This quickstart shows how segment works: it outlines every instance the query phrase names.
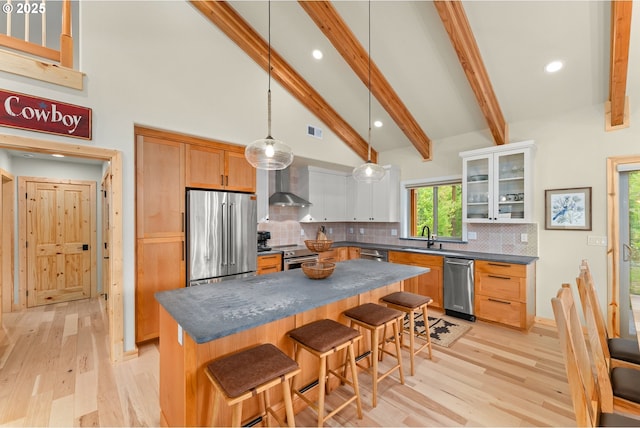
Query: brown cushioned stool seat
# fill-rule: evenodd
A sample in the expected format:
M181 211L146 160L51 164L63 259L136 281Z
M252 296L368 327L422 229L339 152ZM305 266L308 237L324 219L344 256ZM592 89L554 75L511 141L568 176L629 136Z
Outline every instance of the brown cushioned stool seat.
M404 377L402 365L400 338L398 324L402 321L404 314L400 311L373 303L366 303L343 312L343 315L349 320L352 327L355 326L366 329L370 331L371 344L370 363L368 368L372 376L372 385L373 389L372 398L372 406L377 407L377 386L380 381L390 375L393 371L398 370L401 384L404 384ZM385 353L393 356L398 360L396 364L381 375L378 372L378 362ZM387 339L386 330L388 326L391 326L393 331L393 341L395 345L395 354L386 350Z
M269 402L268 390L278 384L282 384L288 426L295 426L289 380L300 372L299 365L276 347L271 344L262 344L212 361L207 365L205 372L210 381L228 406L234 406L232 420L232 426L241 426L242 406L244 401L260 393L264 412L260 416L274 416L282 426L282 424L277 415L272 409ZM212 425L217 422L218 412L218 401L214 394L213 399Z
M399 310L407 314L409 324L408 329L404 329L409 335L410 342L409 345L410 355L411 375L415 375L415 356L427 347L430 359L432 359L432 349L429 328L427 306L433 301L430 297L421 295L414 293L401 291L392 293L381 298L381 301L391 308ZM415 312L422 311L424 321L425 331L424 335L415 330ZM415 337L422 338L424 342L417 350L415 347ZM402 336L401 344L403 344L404 335Z
M640 349L637 340L622 338L608 338L608 345L611 358L624 361L638 365L640 365Z
M288 336L293 340L296 361L300 361L301 353L303 349L319 359L318 390L318 399L316 403L303 394L310 390L309 386L298 387L295 382L292 388L294 393L304 400L311 407L318 412L318 426L323 426L324 422L343 409L352 402L356 402L358 418L362 419L362 411L355 358L354 343L361 339L361 334L356 330L329 319L323 319L302 326L288 332ZM346 398L344 402L325 415L325 395L328 394L327 381L329 375L333 375L352 387L354 394ZM344 374L340 373L334 368L329 368L329 356L344 349L347 351L346 362L341 366L344 370ZM346 365L350 365L351 379L346 378Z

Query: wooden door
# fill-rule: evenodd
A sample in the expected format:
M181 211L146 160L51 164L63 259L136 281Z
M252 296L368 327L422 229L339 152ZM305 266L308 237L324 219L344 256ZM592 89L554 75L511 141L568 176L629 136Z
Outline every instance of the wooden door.
M245 158L244 153L227 151L225 154L225 170L227 175L226 182L226 188L229 190L254 193L256 190L256 170Z
M26 186L27 191L26 222L27 242L25 243L27 250L27 273L28 307L91 297L92 253L92 200L95 201L95 183L81 182L73 182L69 180L46 180L44 181L27 181Z
M186 185L189 187L198 188L223 189L225 185L224 158L224 151L220 149L210 148L202 146L187 144L186 163Z

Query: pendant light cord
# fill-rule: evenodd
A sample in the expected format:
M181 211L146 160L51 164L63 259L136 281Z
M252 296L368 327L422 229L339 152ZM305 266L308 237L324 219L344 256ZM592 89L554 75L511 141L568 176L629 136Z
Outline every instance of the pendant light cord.
M368 51L369 49L368 56L368 115L368 151L367 162L371 162L371 1L369 0L368 5Z
M268 5L268 133L267 139L272 139L271 134L271 91L270 87L271 79L271 46L270 42L271 24L271 1L269 0Z

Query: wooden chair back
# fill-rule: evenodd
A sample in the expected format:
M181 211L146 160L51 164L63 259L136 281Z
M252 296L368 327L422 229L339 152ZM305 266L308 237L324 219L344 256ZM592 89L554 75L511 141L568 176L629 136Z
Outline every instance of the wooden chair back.
M599 397L595 379L591 369L591 364L581 325L569 284L563 284L556 297L551 299L559 337L565 361L566 370L572 398L577 425L593 427L598 425L599 411Z
M607 330L605 319L599 303L594 282L587 261L583 259L580 269L580 274L577 280L578 291L580 296L583 312L588 328L596 330L591 333L596 334L608 365L610 365L611 358L608 343L609 336Z

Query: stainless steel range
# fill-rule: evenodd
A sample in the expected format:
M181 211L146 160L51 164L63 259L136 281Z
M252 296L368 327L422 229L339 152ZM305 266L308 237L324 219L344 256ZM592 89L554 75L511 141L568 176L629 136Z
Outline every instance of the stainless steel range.
M318 261L318 254L310 250L306 246L298 245L289 245L285 246L276 246L272 247L272 250L278 250L283 252L283 270L299 269L302 263L312 261Z

